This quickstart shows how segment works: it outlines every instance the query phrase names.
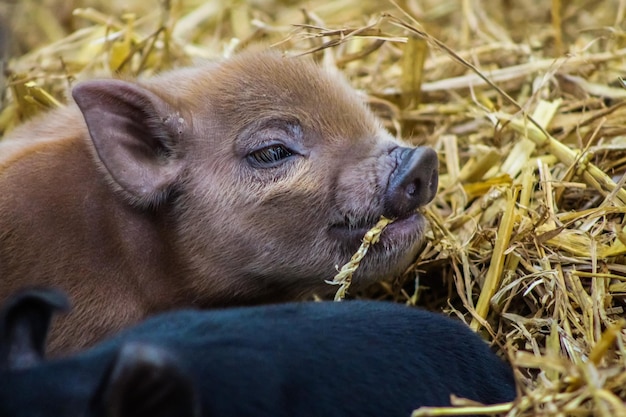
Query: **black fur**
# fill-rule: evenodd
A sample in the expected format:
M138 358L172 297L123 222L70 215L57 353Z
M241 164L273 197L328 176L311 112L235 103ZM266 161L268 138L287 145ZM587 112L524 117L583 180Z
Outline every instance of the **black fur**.
M157 316L87 351L65 359L38 362L28 368L0 370L0 417L66 417L91 416L130 417L135 415L182 416L217 416L231 417L332 416L407 416L419 406L448 406L451 394L485 403L497 403L514 400L515 390L511 368L490 351L486 344L463 324L440 315L391 303L350 301L339 303L302 303L208 311L180 311ZM12 340L1 340L2 345L12 344Z

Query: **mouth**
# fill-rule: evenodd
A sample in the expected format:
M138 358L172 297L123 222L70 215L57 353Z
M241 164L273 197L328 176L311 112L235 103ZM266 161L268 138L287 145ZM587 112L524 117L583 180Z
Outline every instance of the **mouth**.
M415 211L406 216L396 219L385 227L380 236L380 241L374 247L380 245L388 249L397 246L401 251L406 246L412 244L421 239L424 225L424 217L420 212ZM330 234L336 239L350 246L359 245L365 235L377 222L379 218L373 219L364 218L355 220L346 218L343 222L332 225L330 229Z

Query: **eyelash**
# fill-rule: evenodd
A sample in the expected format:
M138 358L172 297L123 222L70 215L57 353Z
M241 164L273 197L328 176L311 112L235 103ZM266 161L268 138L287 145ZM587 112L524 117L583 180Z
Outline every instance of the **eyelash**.
M288 158L295 154L290 150L282 145L273 145L251 152L248 156L249 160L258 165L264 167L269 167L273 166L282 160Z

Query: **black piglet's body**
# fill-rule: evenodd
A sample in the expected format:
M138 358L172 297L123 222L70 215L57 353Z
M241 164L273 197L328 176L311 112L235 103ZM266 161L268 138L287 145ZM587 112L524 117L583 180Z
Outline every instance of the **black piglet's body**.
M511 369L463 324L439 315L390 303L350 301L342 303L304 303L210 311L180 311L155 317L87 351L68 358L14 367L7 359L0 374L0 417L62 417L92 415L120 416L272 416L407 416L419 406L448 406L451 394L485 403L507 402L516 397ZM13 343L16 326L25 324L9 322L5 313L4 347ZM6 350L30 349L21 341L22 348L13 346Z

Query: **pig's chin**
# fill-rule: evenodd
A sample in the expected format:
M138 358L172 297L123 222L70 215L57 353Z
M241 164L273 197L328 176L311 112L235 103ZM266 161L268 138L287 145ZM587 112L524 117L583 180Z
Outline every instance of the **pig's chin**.
M378 242L370 246L366 255L358 269L355 278L362 284L371 283L381 279L402 273L414 259L421 245L425 221L423 217L418 211L406 217L397 219L385 227L381 234ZM355 228L342 225L335 225L330 230L330 236L339 243L343 253L348 253L347 262L349 258L359 247L365 234L373 225Z

